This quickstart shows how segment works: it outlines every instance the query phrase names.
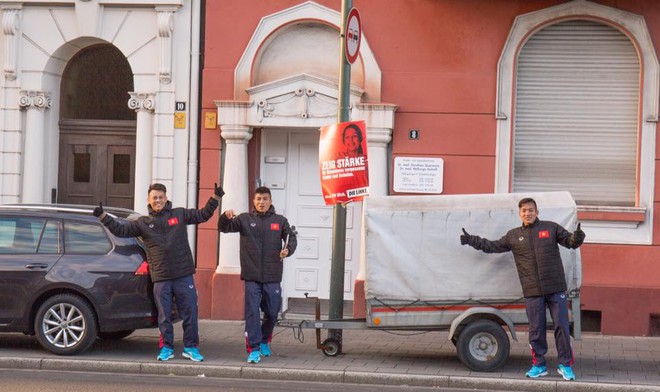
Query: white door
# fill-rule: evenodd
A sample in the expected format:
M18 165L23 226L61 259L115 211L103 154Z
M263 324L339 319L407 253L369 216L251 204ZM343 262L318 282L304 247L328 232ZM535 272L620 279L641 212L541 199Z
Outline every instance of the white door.
M333 217L333 207L324 205L320 184L318 160L319 130L265 130L263 134L262 155L262 183L275 189L271 189L275 206L284 205L284 209L280 211L298 231L298 246L294 255L284 260L283 295L283 310L288 309L288 298L304 298L306 292L311 297L329 298L330 276L332 253ZM344 300L353 300L354 281L359 270L359 241L362 203L350 203L347 208L344 296Z

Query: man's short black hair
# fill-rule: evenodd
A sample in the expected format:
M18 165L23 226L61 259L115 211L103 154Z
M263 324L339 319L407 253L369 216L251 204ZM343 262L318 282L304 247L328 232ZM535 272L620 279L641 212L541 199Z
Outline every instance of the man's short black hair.
M526 197L528 198L524 198L519 201L518 206L520 208L525 204L531 203L534 204L535 209L538 209L537 205L534 199L532 198Z
M271 196L272 198L271 192L269 188L265 186L260 186L255 190L254 194L267 194Z
M150 193L152 190L161 191L164 193L168 192L167 191L166 186L160 183L154 183L150 185L148 189L148 193Z

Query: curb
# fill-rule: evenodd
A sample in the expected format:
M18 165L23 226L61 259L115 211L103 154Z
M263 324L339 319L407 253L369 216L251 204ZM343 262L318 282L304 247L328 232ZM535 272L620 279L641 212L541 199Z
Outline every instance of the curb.
M152 362L100 361L41 358L0 358L0 368L109 373L138 374L247 379L318 382L354 384L391 385L452 388L489 391L493 390L512 391L549 392L660 392L660 387L649 385L614 384L556 381L504 379L500 378L443 376L342 371L330 371L310 369L291 369L258 367L253 365L240 367L234 366L206 365L201 363L189 364L172 364Z

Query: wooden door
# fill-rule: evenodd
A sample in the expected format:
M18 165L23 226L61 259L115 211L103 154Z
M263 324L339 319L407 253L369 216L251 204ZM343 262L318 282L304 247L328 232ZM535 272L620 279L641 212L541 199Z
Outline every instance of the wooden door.
M135 121L74 120L76 121L60 121L60 149L59 172L57 203L95 205L101 202L108 206L133 208L135 165Z

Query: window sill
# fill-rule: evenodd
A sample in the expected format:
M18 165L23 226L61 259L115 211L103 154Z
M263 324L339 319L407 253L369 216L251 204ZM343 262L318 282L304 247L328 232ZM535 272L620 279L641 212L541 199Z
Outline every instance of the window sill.
M581 221L600 221L623 222L635 222L638 224L645 221L647 209L644 207L617 207L595 206L578 206L578 219Z
M644 207L619 207L597 206L587 206L583 205L577 207L578 213L577 212L578 221L582 223L582 227L587 234L586 243L629 244L634 244L647 245L652 243L652 209Z

